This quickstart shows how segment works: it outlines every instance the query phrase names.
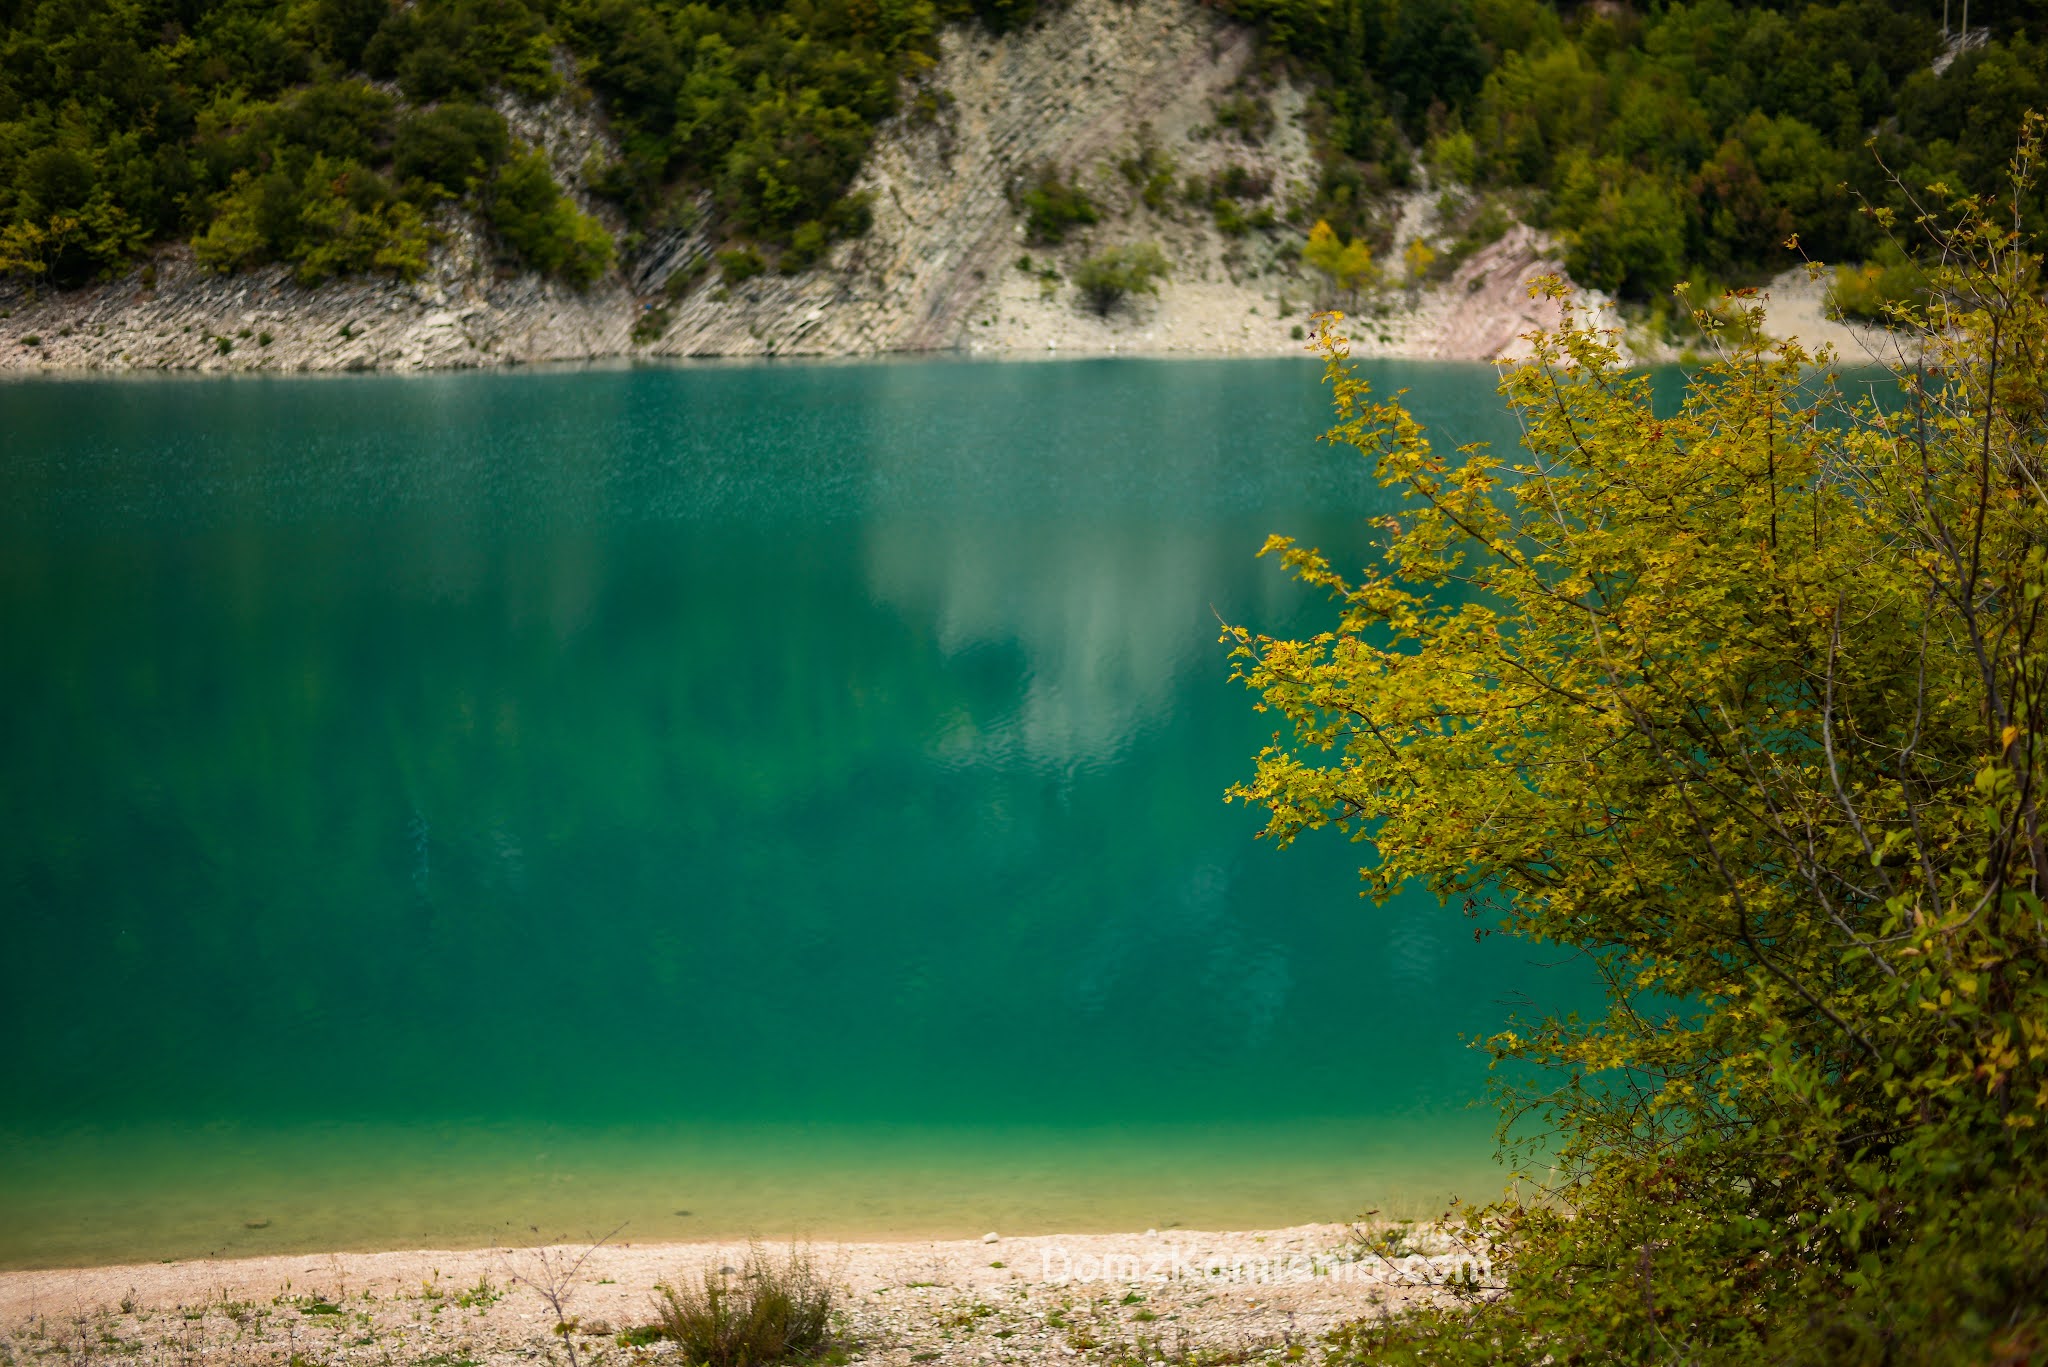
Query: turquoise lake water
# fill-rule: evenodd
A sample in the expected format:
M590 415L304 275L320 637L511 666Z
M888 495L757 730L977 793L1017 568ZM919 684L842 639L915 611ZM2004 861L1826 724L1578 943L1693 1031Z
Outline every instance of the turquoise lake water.
M1461 1042L1557 987L1556 971L1422 896L1377 909L1356 897L1358 850L1330 838L1279 853L1254 840L1258 816L1220 800L1273 727L1229 681L1216 615L1273 631L1313 629L1327 611L1253 552L1277 529L1357 559L1362 519L1387 503L1356 457L1315 443L1328 415L1314 363L1105 361L623 369L405 378L70 381L0 385L0 908L7 944L0 1032L0 1266L599 1234L626 1220L624 1238L909 1236L1297 1222L1497 1195L1482 1059ZM1444 440L1512 440L1484 367L1372 366Z

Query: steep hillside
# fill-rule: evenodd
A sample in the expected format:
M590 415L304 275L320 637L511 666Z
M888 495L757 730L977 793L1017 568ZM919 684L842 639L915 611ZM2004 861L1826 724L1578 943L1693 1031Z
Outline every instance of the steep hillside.
M1261 88L1273 118L1257 136L1217 126L1216 108L1245 78L1256 48L1251 31L1187 0L1077 0L1033 25L1001 36L964 22L943 33L940 57L899 116L886 123L855 185L873 214L867 233L835 243L814 266L788 274L719 265L708 212L694 231L650 232L621 265L584 288L531 271L508 271L476 216L451 212L418 280L353 274L308 287L283 263L221 274L176 247L116 282L37 294L20 282L0 286L0 366L15 368L341 369L462 367L625 356L835 355L962 348L974 352L1294 352L1311 307L1341 301L1328 278L1299 264L1298 238L1276 222L1319 174L1303 124L1304 92L1282 80ZM1395 297L1360 335L1366 350L1476 358L1493 354L1536 320L1520 281L1554 265L1538 238L1521 229L1474 257L1444 290ZM543 148L577 207L621 231L618 215L583 185L583 169L618 154L612 133L586 102L499 95L498 106L517 137ZM1155 296L1138 292L1098 309L1073 281L1085 262L1108 247L1156 243L1168 267ZM1097 221L1068 225L1059 243L1033 242L1027 195L1047 174L1086 197ZM1417 191L1395 232L1396 247L1436 226L1429 198Z
M636 356L844 355L899 351L1276 353L1297 350L1314 308L1345 307L1363 353L1490 359L1549 315L1528 299L1527 278L1568 269L1639 299L1630 344L1642 358L1678 354L1686 333L1656 301L1681 269L1710 298L1724 282L1774 280L1779 315L1808 338L1859 348L1875 334L1829 321L1819 286L1788 271L1787 230L1878 253L1846 216L1854 196L1823 184L1862 117L1918 177L1955 163L1969 184L2043 75L2024 34L1938 43L1926 15L1899 17L1901 68L1869 64L1830 144L1782 106L1804 87L1735 89L1723 68L1792 30L1763 10L1708 0L1689 18L1592 6L1565 15L1541 0L1345 0L1321 19L1289 1L1071 0L1055 5L915 1L875 29L859 4L661 8L663 0L443 0L415 8L320 0L307 30L279 20L301 57L246 80L146 27L148 0L79 0L84 13L125 18L135 35L9 31L19 68L0 95L0 245L0 369L147 368L272 370L461 367ZM60 96L67 78L103 84L123 49L161 84L149 120L176 106L188 133ZM240 9L192 5L202 50L259 44L223 19L286 13L253 0ZM1917 287L1911 263L1889 256L1856 277L1866 316ZM1816 1L1798 8L1800 31L1849 53L1868 37ZM380 36L354 44L323 34L331 11ZM1434 86L1390 65L1404 52L1443 79ZM467 45L486 53L473 72L444 69ZM419 14L471 25L450 37ZM1711 128L1735 118L1717 152Z

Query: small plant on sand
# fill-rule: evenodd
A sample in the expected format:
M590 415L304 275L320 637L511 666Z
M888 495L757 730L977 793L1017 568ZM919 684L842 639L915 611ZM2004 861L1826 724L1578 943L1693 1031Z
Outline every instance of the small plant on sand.
M560 1339L570 1367L581 1367L574 1335L580 1330L579 1322L568 1313L568 1304L574 1297L578 1278L588 1260L623 1228L623 1223L576 1255L565 1247L541 1247L527 1250L523 1262L515 1262L511 1254L504 1255L508 1280L533 1290L547 1305L554 1315L553 1334ZM478 1291L489 1291L488 1279L480 1278Z
M457 1306L467 1309L486 1309L502 1298L503 1292L492 1284L487 1275L480 1275L475 1286L458 1293L455 1298Z
M1421 1251L1413 1239L1414 1231L1410 1221L1398 1221L1378 1228L1368 1226L1354 1229L1352 1240L1353 1252L1363 1261L1401 1258Z
M763 1364L817 1355L826 1345L833 1294L807 1251L794 1249L779 1262L755 1247L737 1274L706 1269L696 1281L658 1287L657 1322L663 1336L678 1344L686 1361L706 1367L759 1367Z

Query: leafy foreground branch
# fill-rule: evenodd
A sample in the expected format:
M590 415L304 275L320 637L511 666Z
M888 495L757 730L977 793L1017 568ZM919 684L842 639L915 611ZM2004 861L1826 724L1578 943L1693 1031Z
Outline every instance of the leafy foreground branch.
M1403 499L1359 579L1281 536L1266 547L1339 605L1336 625L1310 640L1276 640L1229 628L1238 676L1293 728L1232 796L1265 807L1276 842L1333 824L1373 850L1364 885L1378 899L1414 882L1525 939L1578 950L1607 984L1605 1014L1528 1019L1488 1042L1505 1082L1503 1142L1556 1145L1556 1176L1541 1196L1473 1212L1468 1224L1499 1270L1452 1307L1357 1327L1340 1344L1372 1362L2023 1362L2048 1357L2048 989L2041 790L2048 781L2048 401L2041 277L2012 212L1966 198L1950 207L1924 319L1927 368L1898 374L1883 401L1815 370L1797 345L1740 344L1696 380L1675 416L1658 417L1646 378L1621 374L1607 339L1567 326L1503 382L1526 436L1512 463L1476 446L1444 454L1399 404L1376 401L1326 340L1339 421L1328 439L1355 447ZM2013 167L2014 203L2028 202L2042 124L2032 118Z

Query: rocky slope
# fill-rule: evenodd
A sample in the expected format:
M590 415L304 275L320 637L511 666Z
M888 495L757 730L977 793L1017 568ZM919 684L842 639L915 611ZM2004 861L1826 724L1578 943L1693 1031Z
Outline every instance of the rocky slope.
M619 271L586 291L499 268L474 222L453 219L425 277L413 283L362 277L304 289L279 267L226 277L202 269L180 248L117 283L37 297L18 284L0 285L0 370L166 369L271 371L452 368L620 357L852 355L888 352L1293 354L1328 286L1293 260L1299 238L1285 229L1228 234L1178 187L1235 168L1279 212L1315 178L1298 89L1268 88L1273 127L1256 142L1216 126L1216 102L1237 84L1253 54L1253 36L1190 0L1074 0L1027 31L997 37L964 25L950 32L923 96L882 133L856 188L872 196L873 228L813 269L726 285L710 264L715 243L699 230L646 241ZM1561 269L1542 236L1517 226L1435 289L1384 292L1349 328L1360 353L1481 361L1513 350L1521 333L1555 319L1524 287L1530 276ZM1104 246L1156 242L1173 269L1156 297L1140 296L1098 316L1070 282L1074 267ZM1029 245L1014 188L1046 164L1081 182L1104 211L1102 218L1053 250ZM508 98L502 106L517 132L547 149L564 184L576 189L584 160L606 133L587 105L522 106ZM1433 194L1417 192L1401 205L1392 263L1410 239L1444 239ZM1120 165L1146 145L1172 170L1173 190L1148 205Z

